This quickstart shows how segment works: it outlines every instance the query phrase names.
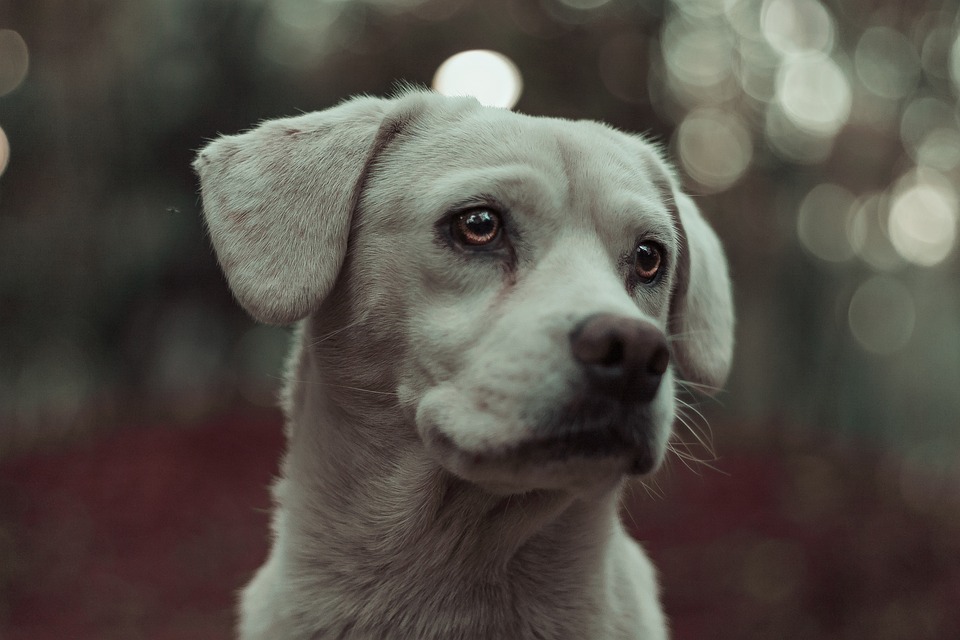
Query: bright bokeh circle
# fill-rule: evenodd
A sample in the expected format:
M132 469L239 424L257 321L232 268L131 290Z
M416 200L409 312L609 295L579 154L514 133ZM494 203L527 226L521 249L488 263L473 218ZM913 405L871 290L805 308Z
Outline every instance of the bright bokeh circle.
M488 50L469 50L454 55L442 63L434 75L432 86L439 93L449 96L473 96L483 105L511 109L518 101L522 91L522 78L518 68L511 60L502 54Z

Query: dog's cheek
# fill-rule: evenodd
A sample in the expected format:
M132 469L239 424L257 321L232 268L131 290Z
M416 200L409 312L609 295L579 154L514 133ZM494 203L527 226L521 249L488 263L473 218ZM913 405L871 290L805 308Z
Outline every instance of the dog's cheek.
M437 383L448 380L467 368L468 364L476 359L478 353L482 352L481 345L488 339L492 324L497 321L490 309L493 293L489 291L473 296L466 296L455 293L433 291L421 288L416 294L408 321L406 331L410 344L414 367L419 375L425 375L427 383Z
M479 410L472 396L453 384L445 383L429 389L420 397L415 410L415 422L418 434L427 446L442 455L448 448L464 452L486 453L516 443L525 433L525 427L511 416L502 413Z

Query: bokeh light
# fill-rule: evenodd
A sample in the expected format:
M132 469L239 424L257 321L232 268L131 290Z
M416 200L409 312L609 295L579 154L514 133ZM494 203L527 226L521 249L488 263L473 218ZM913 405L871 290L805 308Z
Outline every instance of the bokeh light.
M916 86L920 77L920 59L908 38L898 31L885 27L871 27L862 34L855 51L855 64L857 75L865 87L875 94L888 99L899 99L909 94Z
M342 0L327 1L305 0L269 0L259 36L258 45L264 57L276 63L295 68L305 68L318 63L326 56L352 40L359 25L348 20L348 3Z
M846 76L836 63L823 53L790 57L786 60L778 73L776 98L785 115L797 126L817 135L833 135L846 123L851 107L851 90Z
M522 91L522 77L516 65L504 55L490 50L471 50L456 54L442 63L435 73L432 84L434 89L442 94L450 96L473 96L483 105L504 108L512 108L518 101Z
M932 97L922 97L913 100L907 105L902 114L900 121L900 136L904 147L914 160L919 161L919 149L930 133L936 130L946 130L955 129L955 112L953 106L943 100Z
M800 127L790 118L778 104L772 103L767 107L764 134L769 147L780 157L795 164L817 164L826 160L833 149L833 135L819 135L808 130Z
M960 95L960 33L956 33L954 41L950 52L949 65L950 74L954 84L955 90Z
M849 327L855 339L867 351L880 355L889 355L903 348L909 341L913 333L916 317L915 303L909 289L903 284L889 276L877 275L860 285L851 298L848 310Z
M944 172L949 172L960 166L960 131L954 128L947 128L943 127L933 129L925 136L913 155L919 165L929 167Z
M921 63L924 73L929 78L939 83L943 81L950 82L950 72L949 63L956 30L945 24L932 27L923 42L920 53ZM952 18L947 16L945 22L952 22ZM931 20L935 20L931 13Z
M737 3L740 0L673 0L673 4L683 13L693 18L711 18L723 15L724 12Z
M389 15L400 14L411 11L419 10L429 0L366 0L370 5L374 6L379 10L386 12ZM457 5L456 0L445 4ZM339 2L343 2L343 0L333 0ZM418 15L423 15L419 12Z
M943 261L950 253L956 240L958 208L957 193L951 182L935 171L928 169L919 169L904 177L898 184L890 209L888 232L893 245L904 259L921 266L931 266Z
M29 51L26 43L18 32L8 29L0 29L0 97L16 89L22 82L27 75L29 64Z
M800 205L797 218L797 233L804 247L818 257L824 260L835 262L845 261L853 257L854 250L847 237L847 228L850 223L851 209L855 199L848 189L827 182L816 186L806 195Z
M582 10L587 10L596 9L610 2L610 0L558 0L564 5L573 9Z
M761 107L775 98L775 84L779 61L772 51L768 43L763 40L743 38L738 43L738 50L741 63L734 68L741 87L745 94L758 102Z
M681 15L668 22L662 35L662 45L664 60L671 78L680 85L679 97L683 97L684 92L693 93L697 98L709 100L714 95L718 98L728 97L720 93L721 85L728 77L732 76L735 46L733 34L727 29L721 29L708 22L698 26L689 24Z
M0 126L0 176L3 175L9 162L10 156L10 148L8 139L4 130Z
M735 113L712 108L703 108L691 112L678 127L675 143L681 163L690 176L709 191L726 189L744 174L752 159L752 140L746 125Z
M862 195L852 204L847 231L848 239L857 256L876 270L889 271L903 264L903 260L893 247L887 234L888 204L889 198L882 191Z
M762 7L761 24L763 35L774 49L784 55L817 52L829 53L832 49L834 37L834 26L832 18L824 6L816 0L765 0Z

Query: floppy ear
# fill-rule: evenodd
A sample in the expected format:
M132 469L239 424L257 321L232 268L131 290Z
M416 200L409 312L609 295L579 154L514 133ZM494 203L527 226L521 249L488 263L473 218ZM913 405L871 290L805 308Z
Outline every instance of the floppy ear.
M672 339L673 353L683 377L692 382L702 384L707 394L717 390L726 382L732 362L734 335L734 312L726 259L718 238L702 216L692 199L673 185L671 189L680 242L680 254L677 261L676 282L671 300L669 326Z
M354 99L329 109L296 117L270 121L242 134L217 138L201 151L193 165L200 178L202 199L207 225L220 265L237 300L256 319L271 324L287 324L307 316L331 290L345 256L351 216L358 200L359 190L372 160L400 128L398 123L386 123L385 115L392 101L365 97Z

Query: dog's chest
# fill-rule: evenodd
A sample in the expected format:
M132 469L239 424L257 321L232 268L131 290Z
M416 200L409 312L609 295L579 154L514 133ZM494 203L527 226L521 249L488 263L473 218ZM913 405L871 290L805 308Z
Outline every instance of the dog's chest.
M538 584L521 579L505 584L485 580L448 582L441 578L434 583L428 580L403 583L387 580L374 592L367 591L367 600L354 609L354 615L340 620L349 620L312 637L351 640L387 639L450 640L487 640L493 638L517 640L570 640L588 638L595 640L635 640L651 637L642 632L643 625L632 606L614 616L598 590L579 584L555 581L551 584Z

